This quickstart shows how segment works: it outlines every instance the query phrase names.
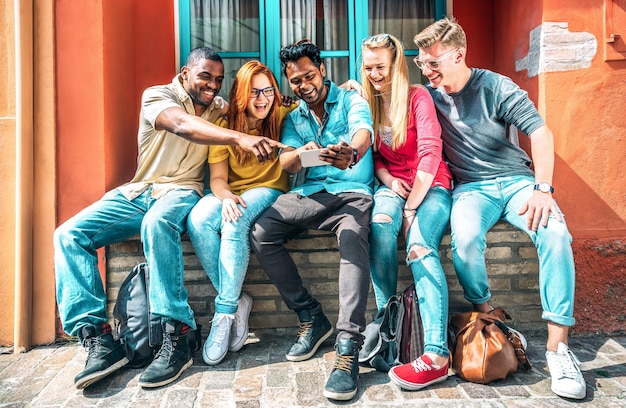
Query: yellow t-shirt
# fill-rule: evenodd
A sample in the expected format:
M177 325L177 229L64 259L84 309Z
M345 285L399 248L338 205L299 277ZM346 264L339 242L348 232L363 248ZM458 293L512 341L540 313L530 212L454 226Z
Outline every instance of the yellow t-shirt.
M218 163L228 159L229 172L228 177L228 183L231 190L235 195L240 195L247 190L257 187L267 187L277 189L286 193L290 189L288 175L283 169L277 157L274 161L262 163L259 163L255 157L250 157L243 165L239 165L234 146L213 145L209 147L208 163ZM297 105L293 104L289 107L280 106L280 119L281 123L288 113L292 111ZM221 118L215 123L223 127L227 127L228 123L225 119ZM250 135L258 135L258 131L254 130L249 132Z

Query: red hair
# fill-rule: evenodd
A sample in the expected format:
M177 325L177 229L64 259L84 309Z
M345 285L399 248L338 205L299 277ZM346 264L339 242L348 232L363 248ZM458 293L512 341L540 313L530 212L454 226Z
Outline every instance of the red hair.
M250 99L252 76L259 74L264 74L275 89L274 100L266 117L262 122L260 129L260 135L267 137L274 140L280 140L280 106L282 102L282 96L278 89L278 84L274 75L268 67L259 61L254 60L246 62L237 73L230 92L229 100L228 127L233 130L248 134L252 129L248 129L247 117L246 113L247 105ZM237 146L235 149L239 163L243 165L252 155Z

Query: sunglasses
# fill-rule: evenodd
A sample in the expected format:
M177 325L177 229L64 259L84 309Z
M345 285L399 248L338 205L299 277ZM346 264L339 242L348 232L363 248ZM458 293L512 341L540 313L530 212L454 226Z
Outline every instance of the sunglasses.
M419 61L419 55L414 58L413 60L418 68L418 69L423 70L427 65L430 70L435 70L439 69L441 61L449 56L459 48L455 48L448 51L443 54L437 58L424 61Z
M385 42L385 43L391 40L391 38L388 34L382 33L384 34L379 34L364 38L362 41L362 45L374 44L379 43Z

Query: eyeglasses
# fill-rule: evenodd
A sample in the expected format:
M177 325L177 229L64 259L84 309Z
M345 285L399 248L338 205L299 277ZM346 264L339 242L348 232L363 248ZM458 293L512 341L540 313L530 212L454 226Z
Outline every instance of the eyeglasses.
M430 70L435 70L439 69L441 61L446 58L458 49L457 47L446 52L437 58L424 61L419 61L419 55L413 59L419 70L423 70L427 65Z
M271 97L275 95L275 88L273 87L266 87L268 88L261 89L255 88L251 88L250 93L250 97L253 98L257 98L261 93L267 98Z

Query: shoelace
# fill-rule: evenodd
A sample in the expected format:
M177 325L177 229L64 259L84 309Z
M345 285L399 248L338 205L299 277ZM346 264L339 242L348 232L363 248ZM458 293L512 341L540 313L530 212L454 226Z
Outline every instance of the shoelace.
M352 364L353 364L354 356L352 355L343 355L337 354L334 366L334 369L339 369L351 374Z
M576 356L569 349L564 353L555 353L556 359L561 376L561 378L566 378L577 379L579 371L578 367L580 364L580 362Z
M163 342L161 347L154 358L157 359L160 357L164 357L169 361L173 353L174 349L174 342L172 338L170 333L164 332Z
M430 366L420 358L419 358L415 360L410 364L416 373L432 370L432 367Z
M211 322L216 325L216 330L214 334L211 339L213 343L221 344L225 341L229 334L229 330L227 330L226 325L221 323L228 319L226 316L221 316L217 318L219 319L215 319Z
M309 322L299 322L299 326L298 337L306 337L311 329L312 329L313 322L311 321L307 321Z
M87 361L88 361L98 353L101 345L100 337L92 337L85 339L83 344L86 349L87 347L88 353Z

